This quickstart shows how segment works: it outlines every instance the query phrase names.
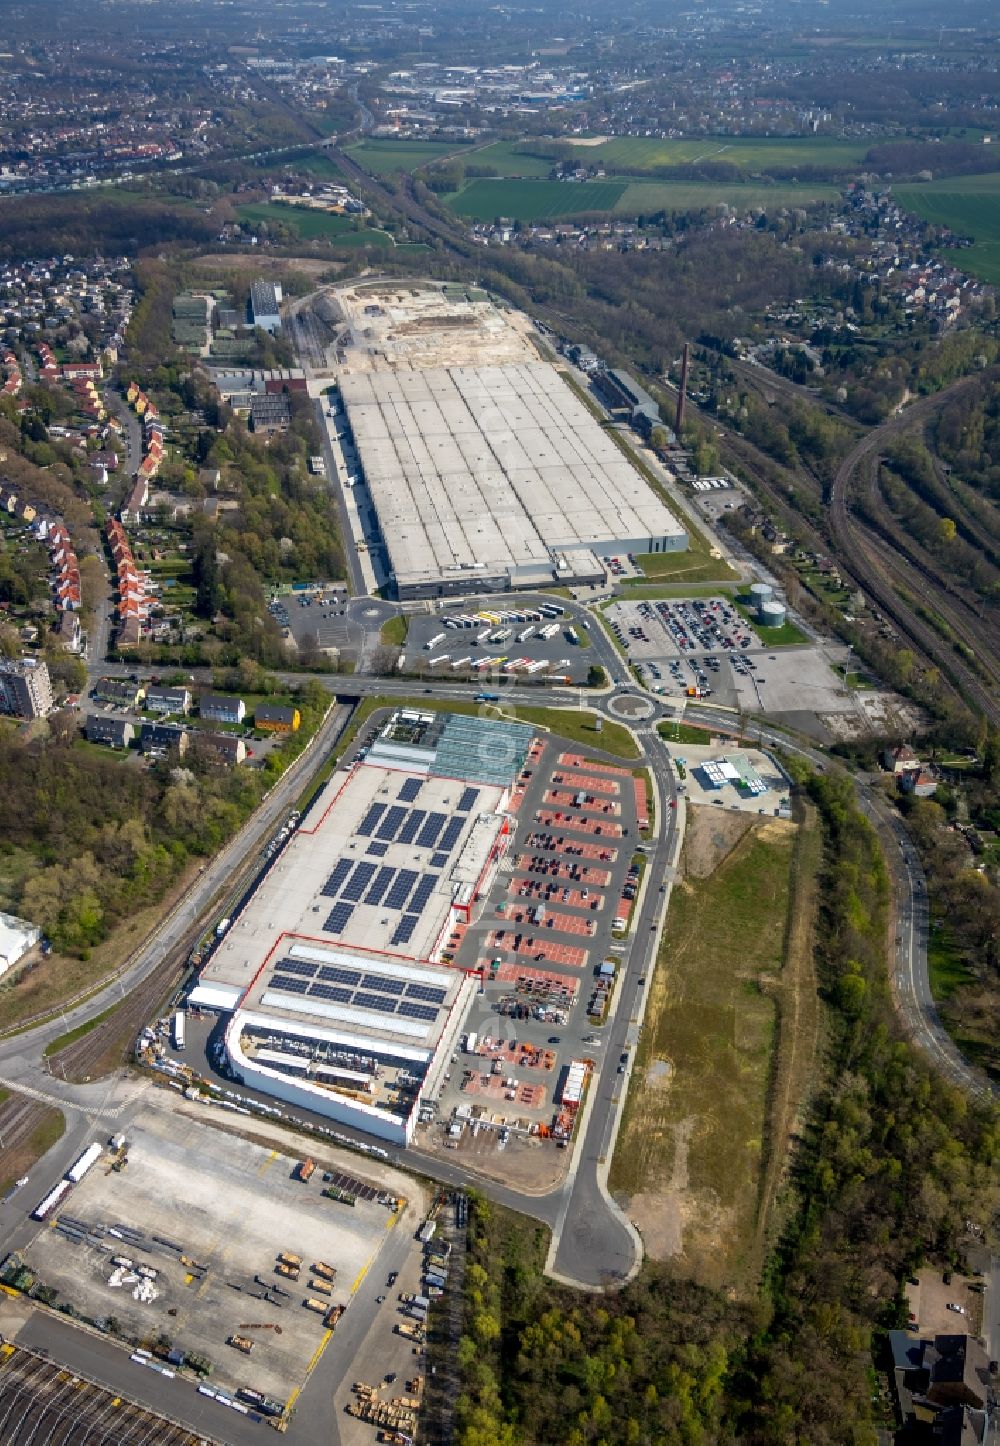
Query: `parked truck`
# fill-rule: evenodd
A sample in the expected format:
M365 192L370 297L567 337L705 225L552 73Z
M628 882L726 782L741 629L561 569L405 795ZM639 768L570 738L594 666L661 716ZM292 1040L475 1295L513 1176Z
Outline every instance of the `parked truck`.
M309 1157L298 1163L298 1177L300 1181L304 1183L309 1181L316 1169L315 1162Z
M310 1278L308 1284L308 1288L312 1291L328 1296L332 1294L332 1287L330 1282L317 1278Z
M227 1338L227 1344L233 1347L242 1353L248 1355L253 1351L255 1342L251 1339L234 1333Z
M300 1267L296 1265L290 1265L280 1260L275 1267L275 1272L290 1280L297 1281L300 1276Z
M322 1261L315 1261L312 1266L312 1270L314 1274L330 1282L334 1281L337 1273L335 1268Z
M303 1306L309 1310L322 1315L326 1314L329 1308L327 1304L312 1297L308 1297L303 1300Z
M67 1179L74 1184L78 1183L93 1166L100 1157L103 1147L97 1143L92 1143L74 1163L67 1172Z

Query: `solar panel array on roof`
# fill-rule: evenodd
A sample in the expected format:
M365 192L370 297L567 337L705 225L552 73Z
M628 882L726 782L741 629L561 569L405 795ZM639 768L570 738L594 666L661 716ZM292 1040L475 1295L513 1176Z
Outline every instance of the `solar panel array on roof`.
M438 842L438 847L449 853L455 845L462 832L467 820L462 817L456 817L449 820Z
M276 971L308 978L314 978L318 965L307 961L301 961L283 957L276 966Z
M466 787L463 792L456 807L456 812L462 813L466 813L470 811L474 805L479 795L479 790L472 787Z
M375 974L365 974L361 981L362 987L394 995L401 995L405 992L406 986L405 981Z
M331 911L323 926L325 932L335 934L343 933L354 911L353 906L339 901Z
M384 996L359 991L353 996L352 1007L371 1009L385 1013L392 1013L396 1008L395 1000L389 999Z
M421 877L407 905L408 911L419 914L422 910L431 896L438 881L438 875L426 874Z
M411 844L426 816L426 810L411 810L399 833L397 842L404 844Z
M383 842L373 842L366 848L366 854L377 857L384 857L388 849L389 845Z
M334 897L351 870L354 861L348 859L339 859L321 892L323 896Z
M392 840L395 836L408 811L408 810L398 805L393 805L388 808L384 817L379 824L375 832L376 838L384 840Z
M410 983L407 988L407 996L431 1003L439 1004L445 999L445 990L439 987Z
M308 992L309 996L332 1002L346 1003L351 999L352 989L342 985L331 985L323 983L317 983L310 986Z
M418 847L432 848L436 846L438 837L446 821L446 814L434 811L429 814L416 840Z
M309 982L304 979L281 975L275 975L271 982L270 987L278 991L297 994L305 994L309 986Z
M419 921L419 915L405 914L401 919L389 942L394 947L408 943ZM403 1007L399 1005L401 1013Z
M373 803L369 808L355 831L358 836L369 837L378 821L385 810L386 805L379 803Z
M409 869L401 869L385 900L386 907L397 910L402 908L419 876L417 872Z
M432 855L430 862L432 867L439 868L444 867L448 859L448 853L437 852Z
M398 1005L398 1015L420 1020L430 1021L435 1019L438 1011L433 1008L404 1000Z
M411 777L405 780L399 790L397 797L401 802L413 802L417 796L423 784L423 780L419 778Z
M355 986L360 982L361 976L357 971L338 966L322 966L319 972L320 979L329 982L335 982Z
M376 872L376 865L365 860L357 862L351 877L343 887L341 897L353 903L359 902L364 891Z
M396 869L390 866L383 866L378 871L364 899L365 904L376 905L380 903L396 873Z

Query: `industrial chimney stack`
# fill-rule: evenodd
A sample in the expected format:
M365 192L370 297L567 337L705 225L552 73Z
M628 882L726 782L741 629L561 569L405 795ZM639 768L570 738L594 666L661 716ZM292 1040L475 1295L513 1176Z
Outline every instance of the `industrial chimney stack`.
M689 361L689 344L685 343L683 348L680 383L677 402L675 422L675 430L678 440L680 440L684 423Z

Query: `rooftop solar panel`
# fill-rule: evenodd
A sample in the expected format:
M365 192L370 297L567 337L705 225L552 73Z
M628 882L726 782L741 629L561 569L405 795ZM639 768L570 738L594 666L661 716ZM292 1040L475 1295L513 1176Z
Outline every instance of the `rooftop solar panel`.
M439 848L449 853L458 840L466 823L466 818L458 817L449 820L438 842Z
M346 927L353 913L353 906L339 901L332 910L323 926L325 932L332 933L342 933Z
M383 866L378 871L364 899L365 904L378 905L382 900L397 872L395 868L388 866Z
M354 860L342 858L336 864L321 892L324 897L335 897L344 881L350 873Z
M397 842L405 844L412 844L418 830L427 816L426 810L415 809L410 812L399 833Z
M419 876L417 872L409 869L401 869L385 900L385 906L392 909L402 909L411 891Z
M373 803L369 808L355 831L358 836L369 837L378 821L385 810L386 805L379 803Z
M270 987L278 991L296 994L305 994L309 986L309 982L304 979L291 977L278 974L273 977Z
M401 802L413 802L417 796L422 786L423 779L411 777L406 779L401 786L397 796Z
M361 981L363 987L393 995L402 995L405 990L405 981L372 974L365 974Z
M353 1007L372 1009L382 1013L390 1014L394 1012L396 1005L396 1001L385 996L359 991L354 996L352 1003Z
M431 1021L436 1019L438 1011L433 1008L404 1000L398 1005L398 1015L420 1020Z
M445 989L438 987L412 983L407 986L407 998L422 1000L431 1003L439 1004L445 999Z
M448 859L448 853L437 852L432 855L430 861L431 867L440 868L444 867Z
M275 971L296 975L302 977L313 978L319 965L309 961L302 961L284 957L275 966Z
M357 971L337 966L325 966L320 969L319 976L320 980L348 985L354 987L358 985L362 977Z
M341 898L354 903L359 902L364 891L376 873L376 865L367 861L363 860L357 863L351 877L343 887L341 893Z
M388 848L388 844L383 842L373 842L366 848L366 854L377 857L384 857Z
M431 896L438 881L438 874L425 874L420 879L407 905L407 911L418 914L422 911Z
M446 815L438 812L431 812L420 831L416 841L419 847L432 848L436 847L438 836L446 821Z
M309 996L332 1002L346 1003L350 1000L352 991L349 987L317 983L309 987Z
M470 811L474 805L478 797L479 790L472 787L467 787L463 792L456 807L456 811L460 813L466 813Z
M391 805L375 831L375 836L379 839L388 841L394 838L408 811L406 808L396 805Z
M403 916L392 937L390 942L392 946L396 946L408 943L419 920L419 915L408 914Z

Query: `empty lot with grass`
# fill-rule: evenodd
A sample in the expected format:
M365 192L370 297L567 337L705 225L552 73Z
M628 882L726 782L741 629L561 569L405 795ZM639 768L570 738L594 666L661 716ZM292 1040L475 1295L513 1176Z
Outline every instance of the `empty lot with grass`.
M324 239L336 245L385 247L393 244L391 237L383 231L359 229L352 218L303 208L262 202L237 207L240 218L252 222L285 225L304 240Z
M691 808L682 862L683 879L674 889L610 1179L611 1188L625 1203L654 1259L675 1258L687 1273L706 1284L746 1289L755 1282L763 1258L770 1209L783 1173L787 1144L812 1066L818 1019L811 950L815 874L819 859L820 834L811 814L804 824L756 820L707 808Z
M820 168L848 173L860 165L868 149L868 145L824 137L723 137L665 140L649 137L615 137L598 145L586 144L578 147L581 163L588 164L603 163L621 171L643 172L659 168L711 164L730 165L751 174L776 170L784 171Z
M902 186L895 191L895 198L904 209L911 211L932 224L946 227L958 235L972 237L975 244L970 248L953 248L944 253L952 264L992 284L1000 284L1000 171L985 174L945 179L920 185Z
M347 148L347 153L358 164L375 176L382 176L411 171L426 164L453 155L463 156L470 148L462 143L427 140L412 140L388 138L367 138Z

